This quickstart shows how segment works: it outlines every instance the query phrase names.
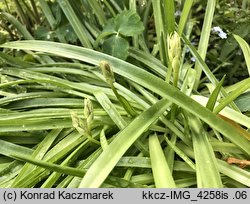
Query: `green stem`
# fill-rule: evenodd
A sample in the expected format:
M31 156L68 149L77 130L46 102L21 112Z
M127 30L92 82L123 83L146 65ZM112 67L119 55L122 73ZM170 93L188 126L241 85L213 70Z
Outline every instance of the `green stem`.
M121 104L126 111L130 116L135 117L138 115L137 113L126 99L118 93L113 83L110 83L111 88L114 93Z

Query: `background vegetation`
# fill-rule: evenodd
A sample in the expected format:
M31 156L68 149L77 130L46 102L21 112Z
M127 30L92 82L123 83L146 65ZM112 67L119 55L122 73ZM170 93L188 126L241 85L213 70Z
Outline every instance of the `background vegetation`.
M224 0L220 1L188 0L123 0L57 0L53 1L39 0L2 0L0 4L0 152L0 187L63 187L157 187L206 187L210 188L223 187L231 187L242 188L250 186L249 158L250 154L250 117L250 93L250 49L248 44L250 36L250 1Z

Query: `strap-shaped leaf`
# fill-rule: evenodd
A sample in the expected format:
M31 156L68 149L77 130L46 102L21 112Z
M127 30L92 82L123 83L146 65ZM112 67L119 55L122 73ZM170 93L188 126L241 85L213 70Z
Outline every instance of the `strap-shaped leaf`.
M150 156L153 173L155 184L156 188L174 188L177 186L176 185L173 178L168 164L160 143L158 139L157 135L150 135L149 140L149 144Z
M50 42L38 41L20 41L16 42L11 42L1 45L1 47L20 49L33 50L45 52L73 59L77 59L90 64L99 65L101 60L105 60L109 62L113 68L114 72L135 82L156 93L190 112L198 117L215 129L221 133L240 148L248 155L250 155L250 143L244 138L239 133L235 128L230 125L217 116L207 109L177 89L168 84L163 80L136 66L108 55L99 52L84 48L66 44Z
M217 164L214 152L213 151L212 147L208 140L207 132L205 132L205 131L200 120L196 117L190 114L189 117L189 124L192 134L193 147L194 151L195 161L196 167L197 187L200 188L222 188L222 183Z
M246 41L244 39L237 35L233 35L235 39L236 39L240 46L243 52L245 59L249 75L250 75L250 48Z

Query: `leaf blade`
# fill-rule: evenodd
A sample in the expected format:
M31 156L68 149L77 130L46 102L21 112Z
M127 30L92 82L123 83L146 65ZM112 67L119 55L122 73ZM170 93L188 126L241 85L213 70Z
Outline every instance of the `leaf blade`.
M169 167L164 154L160 143L157 137L158 136L154 134L149 136L149 147L150 157L153 174L155 184L156 188L176 188L176 185L172 176L172 174Z

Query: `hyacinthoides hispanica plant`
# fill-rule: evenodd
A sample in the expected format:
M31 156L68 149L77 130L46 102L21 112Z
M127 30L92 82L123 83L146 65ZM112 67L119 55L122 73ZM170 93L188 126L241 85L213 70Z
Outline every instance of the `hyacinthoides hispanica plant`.
M34 14L40 16L47 25L39 24L44 33L32 33L35 29L27 29L9 12L1 12L1 22L11 23L16 30L10 30L5 26L5 32L10 32L11 41L1 45L1 53L0 116L0 187L165 187L249 187L249 167L243 165L248 164L250 152L249 135L248 131L250 120L248 115L240 111L242 107L247 110L246 106L237 107L233 101L249 88L249 78L228 87L223 86L223 80L219 81L204 61L209 41L214 35L211 31L215 5L215 1L208 2L205 12L206 19L200 18L193 1L185 1L182 6L172 0L160 1L81 1L79 6L75 1L61 0L53 3L39 0L39 12ZM249 45L241 37L234 35L242 48L248 66L249 64ZM194 18L203 25L200 38L195 32ZM32 18L33 13L22 17L36 25L40 22ZM61 20L52 14L55 8L60 8ZM198 53L195 45L189 41L194 38L199 40ZM207 83L203 84L200 79L200 72L204 73ZM190 60L190 52L197 65L194 69ZM183 8L180 18L174 15L179 8ZM29 4L22 8L23 13L28 12ZM20 38L30 41L13 41ZM248 95L243 95L245 101ZM197 1L196 6L202 3Z

